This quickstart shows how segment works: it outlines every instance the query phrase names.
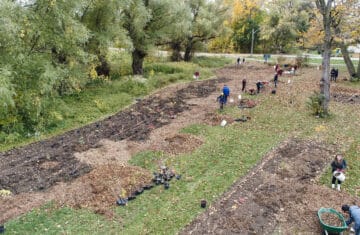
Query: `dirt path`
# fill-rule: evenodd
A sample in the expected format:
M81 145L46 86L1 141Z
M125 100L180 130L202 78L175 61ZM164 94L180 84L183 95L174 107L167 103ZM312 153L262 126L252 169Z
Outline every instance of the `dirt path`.
M241 80L245 77L248 81L248 88L255 88L256 80L269 81L272 77L272 67L254 63L249 63L244 66L223 68L217 71L217 79L176 85L169 87L138 102L122 112L103 120L45 141L32 144L23 148L15 149L0 154L0 189L9 189L13 195L0 198L0 223L22 214L51 200L77 208L85 207L111 217L114 202L119 195L129 196L139 188L149 184L152 176L149 171L126 164L133 154L145 150L161 150L170 154L177 154L194 150L198 145L202 144L202 140L191 135L179 134L180 129L194 123L203 123L219 125L222 118L215 112L218 107L215 100L225 82L230 86L235 100L241 89ZM338 197L348 201L354 199L344 194L334 193L327 188L317 186L314 181L321 170L329 160L325 156L331 156L333 149L326 147L322 144L308 143L296 140L289 140L264 157L264 160L239 182L206 212L198 217L183 233L258 234L266 234L277 229L284 231L292 231L299 225L303 226L307 232L318 229L318 223L314 221L314 211L321 206L326 206L321 199L325 197L329 198L329 206L337 203ZM279 89L278 94L290 99L289 93L284 89ZM303 98L301 87L296 94L295 101ZM312 88L315 84L308 82L304 85ZM340 101L357 102L357 98L350 101L342 99ZM347 95L344 91L339 90L339 94ZM271 91L268 86L265 96ZM300 217L293 211L299 211Z

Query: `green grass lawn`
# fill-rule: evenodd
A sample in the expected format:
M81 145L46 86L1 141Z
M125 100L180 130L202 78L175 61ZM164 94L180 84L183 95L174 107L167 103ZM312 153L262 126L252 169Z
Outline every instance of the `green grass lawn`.
M357 189L360 185L359 163L360 145L359 120L360 113L358 106L330 103L331 116L326 119L319 119L311 115L305 104L307 100L302 100L296 106L286 105L279 101L279 96L259 96L260 105L250 110L241 110L236 107L226 107L224 112L234 117L240 117L244 114L251 116L251 121L243 123L236 123L224 127L201 125L192 125L185 128L181 132L197 135L204 140L204 144L190 154L183 154L175 157L159 152L146 151L138 154L132 158L131 163L155 171L159 159L182 175L181 180L171 180L169 191L160 186L144 193L125 207L115 207L117 218L113 220L107 220L86 210L77 210L66 208L56 208L52 203L40 209L35 209L31 212L17 219L9 221L5 225L10 234L159 234L175 234L204 210L199 207L200 199L206 199L210 203L214 201L227 190L240 177L244 175L268 152L282 141L291 137L320 140L330 144L336 144L340 152L344 153L349 165L348 178L343 187L346 191L360 195ZM330 186L328 172L319 181ZM311 91L305 91L309 96Z

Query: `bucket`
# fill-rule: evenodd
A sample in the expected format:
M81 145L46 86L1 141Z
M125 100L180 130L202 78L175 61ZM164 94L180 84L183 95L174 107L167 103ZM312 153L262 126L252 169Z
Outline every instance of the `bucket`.
M337 171L336 170L333 174L333 176L337 179L342 182L345 180L345 174L341 172Z
M227 123L227 121L226 120L222 120L221 124L220 124L223 128Z

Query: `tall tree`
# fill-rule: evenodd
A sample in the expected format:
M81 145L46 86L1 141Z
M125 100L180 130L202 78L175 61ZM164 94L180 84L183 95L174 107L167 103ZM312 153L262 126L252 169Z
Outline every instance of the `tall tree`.
M110 46L115 42L117 38L123 37L124 33L120 24L120 5L119 1L111 0L91 0L84 3L78 13L79 20L88 28L91 34L90 38L86 44L85 48L88 53L96 55L97 59L97 64L96 70L98 75L102 75L109 76L110 69L109 64L107 60L107 56Z
M52 107L48 101L59 93L80 89L86 82L88 75L86 65L91 57L83 51L83 45L87 42L89 34L87 29L74 18L79 8L80 1L71 1L59 0L55 1L41 0L28 1L21 3L17 1L3 0L0 4L1 21L0 28L0 77L6 86L2 91L6 100L7 112L1 112L1 118L0 131L15 129L20 133L29 133L41 130L46 126L46 120Z
M272 50L279 52L285 52L290 50L288 49L293 49L295 42L299 41L303 32L306 32L309 26L308 22L310 18L309 13L308 1L292 0L277 0L268 2L266 7L269 12L263 23L261 27L261 38L269 45Z
M321 103L322 109L326 115L328 112L328 106L330 99L330 81L329 77L330 71L330 64L331 48L332 42L331 21L332 23L331 13L333 0L315 0L316 5L321 14L323 18L324 39L323 46L323 50L322 57L323 55L322 64L322 76L320 82L320 94L324 96L323 102Z
M263 19L261 8L260 1L242 0L234 0L233 14L231 22L231 25L233 32L232 40L234 45L234 49L238 51L246 52L250 52L253 39L255 43L259 41L260 23Z
M224 27L224 21L226 18L227 11L228 9L221 0L207 1L209 0L195 0L191 1L189 0L188 3L190 7L191 15L191 33L186 37L185 44L185 48L184 61L191 61L193 51L196 47L198 45L209 40L217 37L222 34Z
M348 0L344 1L336 2L331 12L331 24L334 30L335 37L334 38L334 43L340 47L348 72L351 77L356 77L360 79L360 60L358 63L357 70L355 67L347 49L349 45L359 43L360 41L360 5L359 1L355 0Z
M175 22L172 23L172 27L170 28L166 38L159 44L164 45L169 45L172 52L171 59L173 61L180 61L184 59L181 53L183 49L185 40L186 40L187 36L191 34L191 14L190 7L187 0L181 0L177 2L177 6L173 13L174 15Z
M133 74L143 74L143 65L144 59L147 55L150 48L160 41L164 39L172 26L172 22L176 21L173 13L176 8L176 3L172 0L165 1L161 0L124 0L122 8L122 17L123 25L132 43L132 66Z

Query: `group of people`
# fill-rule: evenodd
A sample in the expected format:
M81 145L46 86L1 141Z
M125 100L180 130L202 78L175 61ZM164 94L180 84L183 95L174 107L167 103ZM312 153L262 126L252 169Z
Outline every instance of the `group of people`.
M245 56L241 61L241 59L239 56L237 59L237 65L240 65L241 63L245 63Z
M344 174L347 168L347 163L341 154L337 154L334 159L331 163L331 169L332 173L331 177L331 188L341 192L341 184L345 178ZM354 222L354 226L350 229L355 232L355 235L360 235L360 207L355 205L350 206L348 205L342 205L342 211L349 214L349 218L346 222L347 226ZM230 95L230 88L225 84L222 89L222 94L216 99L220 104L220 109L222 110L224 106L227 102L228 98ZM245 91L247 82L245 78L242 81L242 91ZM343 177L339 177L342 173ZM257 87L260 82L257 82ZM275 85L276 88L276 82Z

